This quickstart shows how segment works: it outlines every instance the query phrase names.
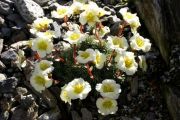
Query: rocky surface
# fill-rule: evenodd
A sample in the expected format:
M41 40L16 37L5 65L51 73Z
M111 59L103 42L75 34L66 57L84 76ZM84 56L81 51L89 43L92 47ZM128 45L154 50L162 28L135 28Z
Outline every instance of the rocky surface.
M15 5L20 14L23 18L25 20L30 23L32 23L36 18L44 16L44 12L42 8L35 2L31 0L15 0Z

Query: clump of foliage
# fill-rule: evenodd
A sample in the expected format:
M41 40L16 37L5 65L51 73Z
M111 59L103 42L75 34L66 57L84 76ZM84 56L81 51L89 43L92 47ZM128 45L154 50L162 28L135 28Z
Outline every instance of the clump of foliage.
M34 67L30 81L33 88L40 93L52 85L58 84L61 88L61 92L60 97L62 101L71 105L75 99L81 100L86 99L90 92L94 94L99 94L94 96L98 97L96 103L99 113L103 115L114 114L118 111L117 99L119 99L119 95L121 92L121 85L127 76L132 76L139 71L138 66L145 72L147 69L146 58L142 55L151 49L151 44L149 40L141 36L138 32L140 25L139 19L136 14L129 12L127 7L119 10L123 18L117 35L111 35L109 27L102 24L101 19L104 15L109 15L110 13L101 8L94 2L90 2L74 1L71 6L65 6L59 5L55 10L51 12L51 18L44 17L36 19L31 26L30 32L35 36L28 43L29 47L34 51L33 59L31 61ZM64 31L63 40L57 38L51 24L56 20L60 24L65 24L61 31ZM26 60L23 52L21 49L19 56L19 68L26 66ZM129 30L130 36L123 33L127 27ZM55 39L59 41L55 43Z

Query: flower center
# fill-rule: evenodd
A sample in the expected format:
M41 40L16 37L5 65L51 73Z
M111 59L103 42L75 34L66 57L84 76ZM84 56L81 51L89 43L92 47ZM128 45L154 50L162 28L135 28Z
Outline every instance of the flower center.
M46 50L48 47L48 45L46 41L42 40L41 39L38 43L38 49L41 50Z
M36 25L35 26L36 29L41 32L46 32L44 31L48 30L49 24L47 21L43 21L41 22Z
M140 47L141 47L145 44L144 43L143 39L142 39L138 37L136 40L137 45Z
M41 61L40 65L40 69L43 71L50 67L50 65L46 63L42 63Z
M70 39L74 41L79 39L80 38L80 34L76 33L72 33L70 36Z
M94 22L95 17L93 13L91 12L89 12L86 17L87 21L90 22Z
M98 53L96 56L96 63L99 64L100 62L100 55Z
M107 109L112 107L113 105L112 101L108 100L106 101L104 101L102 105L103 105L103 107Z
M41 86L45 86L45 79L44 78L40 76L36 76L35 79L36 84L40 85Z
M109 84L105 84L107 85L103 85L103 92L106 92L104 93L109 92L114 92L114 87Z
M67 11L67 9L63 8L65 9L62 8L60 9L58 9L57 12L59 15L62 15L66 13Z
M79 83L75 85L74 88L74 92L78 94L82 92L84 88L85 87L81 84Z
M132 19L134 16L132 13L128 12L125 14L125 17L128 19Z
M125 64L126 68L130 68L133 64L133 60L127 57L125 59Z
M84 52L80 55L83 59L87 59L90 55L91 54L87 52Z
M114 45L119 47L120 48L124 48L124 44L122 39L116 38L114 40L113 38L113 43Z

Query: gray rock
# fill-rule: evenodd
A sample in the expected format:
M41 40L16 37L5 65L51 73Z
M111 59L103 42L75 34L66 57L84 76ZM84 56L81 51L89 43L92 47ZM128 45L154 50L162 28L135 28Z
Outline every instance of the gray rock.
M4 64L4 62L3 64L1 60L0 62L0 71L2 72L6 67Z
M18 79L14 77L11 77L5 80L1 81L0 82L0 93L11 93L15 92L15 89L18 84L19 79L18 81Z
M115 15L116 13L116 11L115 10L110 8L111 7L105 6L104 5L103 9L109 12L111 12L111 15Z
M61 119L61 115L59 110L57 109L53 110L51 110L47 112L46 112L39 116L38 120L60 120Z
M82 120L92 120L93 118L91 113L88 109L84 108L81 109L82 116Z
M1 30L3 38L4 37L10 37L12 30L11 29L6 27L2 27Z
M173 120L180 120L180 95L179 97L180 93L180 90L178 89L176 89L172 87L165 85L164 84L162 90L165 96L165 100L166 100L167 107L171 116L172 116Z
M25 27L26 23L19 14L13 13L15 14L10 14L7 16L7 20L14 22L16 25L16 26L21 28Z
M9 4L4 2L0 1L0 14L7 15L11 13L12 13L12 9L11 9Z
M20 99L20 104L21 108L27 109L31 107L31 105L32 107L35 101L34 97L31 95L26 95L28 96L23 96L21 100Z
M28 92L26 88L21 87L17 87L19 88L16 88L16 90L19 95L23 95L27 93Z
M7 78L8 77L4 74L0 73L0 81L6 80Z
M11 120L22 120L23 117L23 120L37 120L36 117L37 119L38 113L37 111L35 107L35 110L33 107L28 109L28 110L22 108L18 106L18 107L13 108L12 110L13 114L12 115Z
M3 26L4 22L5 22L4 17L0 15L0 26Z
M3 111L5 112L0 113L0 120L8 120L9 116L9 112L7 111Z
M136 77L134 78L130 81L131 83L131 95L134 96L138 94L138 78Z
M72 119L73 120L82 120L82 119L79 114L75 111L71 111Z
M23 31L15 31L17 32L13 32L13 34L11 38L11 40L13 43L18 41L27 40L28 38L25 32Z
M10 49L9 50L2 53L1 56L2 60L6 60L4 61L9 60L11 61L11 60L15 61L17 58L17 54L14 50Z
M42 8L35 2L31 0L15 0L15 5L18 10L20 14L23 18L25 20L30 23L31 23L37 18L44 16L44 12Z
M40 5L41 6L45 5L46 3L50 1L51 0L32 0L34 1Z
M147 113L147 114L145 118L145 120L155 120L156 118L156 116L154 112L151 112Z
M0 55L1 53L3 48L3 44L4 40L2 39L0 39Z
M110 29L111 36L112 35L117 35L119 31L120 23L121 22L115 22L114 24Z
M28 45L29 41L21 41L11 44L11 47L17 49L22 47Z
M55 36L58 38L60 38L62 34L61 33L61 27L57 22L53 22L52 24L55 32Z

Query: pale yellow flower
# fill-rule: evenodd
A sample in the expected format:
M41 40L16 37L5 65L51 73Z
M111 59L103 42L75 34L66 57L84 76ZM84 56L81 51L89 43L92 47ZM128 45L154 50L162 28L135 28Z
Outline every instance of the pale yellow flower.
M150 43L149 39L146 39L139 35L139 33L135 34L130 38L130 45L132 49L137 50L142 50L144 52L148 52L149 51L151 47L151 43Z
M108 36L107 41L107 47L111 50L123 51L127 50L127 49L129 46L127 41L125 37L110 36Z
M48 78L48 76L41 73L42 72L37 72L37 71L33 73L30 79L30 83L35 90L39 92L45 91L44 90L52 85L52 80Z
M81 78L77 78L73 80L69 83L67 84L69 85L67 85L65 90L67 90L67 92L69 95L71 99L79 99L77 98L81 99L85 99L90 91L91 91L91 87L89 83L85 81L83 81L85 80Z
M117 68L123 71L128 75L133 75L137 70L138 64L136 63L134 53L130 52L127 52L125 51L119 54L115 57L115 61L117 62Z
M98 98L96 102L96 105L98 109L98 112L103 115L115 114L116 113L118 109L117 102L116 100L108 98Z
M83 4L80 2L73 2L73 3L70 8L71 9L72 9L73 14L76 14L74 15L79 14L80 14L83 9Z
M96 57L94 61L95 64L97 69L102 69L106 60L106 55L102 53L100 53L100 51L96 49L95 51L96 53Z
M96 85L96 89L99 93L100 91L101 96L114 99L118 99L119 95L120 91L121 93L120 85L116 83L117 82L111 79L106 79L102 81L103 82Z
M121 11L119 11L122 15L124 20L131 26L131 30L133 33L137 33L137 28L142 25L140 24L138 16L135 14L130 13L132 12L128 12L128 8L126 7L119 10Z
M50 24L51 23L54 21L51 19L46 18L48 17L44 17L42 18L38 18L33 22L32 27L30 30L30 31L32 34L36 34L38 32L44 32L48 30L49 30Z
M42 60L38 62L35 64L35 71L39 71L43 73L43 74L47 74L52 72L54 69L53 65L52 67L53 62L46 60Z
M147 67L147 65L145 56L138 56L139 60L139 66L145 73L147 70L148 65Z
M53 44L51 40L47 38L37 38L33 40L32 43L32 50L37 51L37 52L41 58L45 57L46 55L52 52L53 48Z
M37 32L36 36L38 37L42 37L40 38L44 37L49 39L56 38L55 33L54 31L48 30L45 32Z
M57 11L52 11L51 14L53 18L57 18L61 19L67 16L68 18L72 13L72 11L69 6L63 6L59 5L56 10Z
M74 31L68 31L65 33L64 40L69 42L71 44L76 44L82 42L84 39L85 41L84 37L84 33L83 35L80 31L76 30Z
M78 51L77 61L80 63L87 63L95 60L96 58L96 52L92 49L87 49L84 51Z
M68 91L66 89L67 85L65 84L61 89L60 97L62 101L66 102L64 103L69 103L71 106L71 98Z

